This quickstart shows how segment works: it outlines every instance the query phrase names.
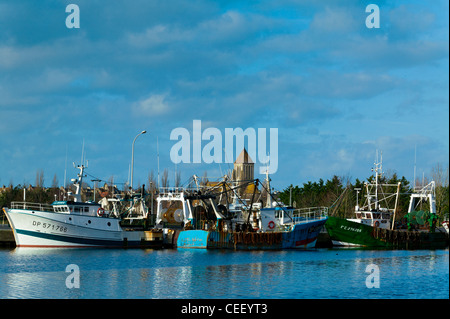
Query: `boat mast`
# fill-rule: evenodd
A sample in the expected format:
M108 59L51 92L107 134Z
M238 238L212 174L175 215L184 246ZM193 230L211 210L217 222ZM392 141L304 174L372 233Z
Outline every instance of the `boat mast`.
M267 167L265 174L266 176L265 181L266 179L267 190L266 188L267 194L267 198L266 207L272 207L271 193L270 184L269 171Z
M382 174L382 153L381 151L380 162L378 162L378 151L377 149L376 158L377 163L374 163L375 167L375 187L376 185L375 194L375 210L377 210L379 209L378 198L378 179Z
M78 176L78 180L74 179L72 179L74 185L76 189L74 196L74 201L77 202L81 202L81 188L84 170L87 166L86 167L82 164L83 165L77 165L76 168L77 168L81 171L76 175ZM75 168L75 163L73 163L73 164Z

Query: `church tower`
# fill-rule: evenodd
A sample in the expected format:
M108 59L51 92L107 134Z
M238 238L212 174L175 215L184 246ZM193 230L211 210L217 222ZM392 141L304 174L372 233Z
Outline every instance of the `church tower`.
M244 148L234 163L233 175L233 179L241 182L242 184L242 181L250 181L254 179L254 162L253 162L245 148Z

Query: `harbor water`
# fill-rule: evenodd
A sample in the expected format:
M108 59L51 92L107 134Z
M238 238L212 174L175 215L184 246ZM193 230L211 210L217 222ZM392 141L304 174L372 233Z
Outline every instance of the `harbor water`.
M163 250L83 249L35 249L17 248L13 249L0 249L0 298L91 299L139 299L143 298L178 299L261 299L380 299L449 299L449 250L372 250L350 249L314 249L306 251L238 251L170 249Z

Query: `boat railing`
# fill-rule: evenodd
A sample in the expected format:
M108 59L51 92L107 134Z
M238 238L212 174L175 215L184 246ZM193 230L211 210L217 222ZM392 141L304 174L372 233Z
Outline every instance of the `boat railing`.
M209 188L205 187L187 187L189 188L183 187L161 187L160 186L159 191L158 197L162 199L178 198L182 198L184 196L193 196L197 195L204 194L204 195L208 193Z
M160 195L171 194L176 194L183 193L185 190L185 188L181 187L159 187L159 193Z
M322 219L328 216L328 207L309 207L311 208L306 208L294 209L292 213L292 219L294 223L294 224L315 220Z
M21 209L26 210L41 211L54 212L53 206L49 204L34 203L28 202L11 202L11 208L14 209Z

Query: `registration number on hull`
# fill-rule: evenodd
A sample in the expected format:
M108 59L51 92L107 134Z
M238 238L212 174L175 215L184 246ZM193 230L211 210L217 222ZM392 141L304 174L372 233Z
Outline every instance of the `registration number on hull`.
M43 223L38 221L33 221L32 224L35 228L41 229L45 229L62 232L67 232L67 227L62 226L53 224L51 223L46 223L48 222Z

